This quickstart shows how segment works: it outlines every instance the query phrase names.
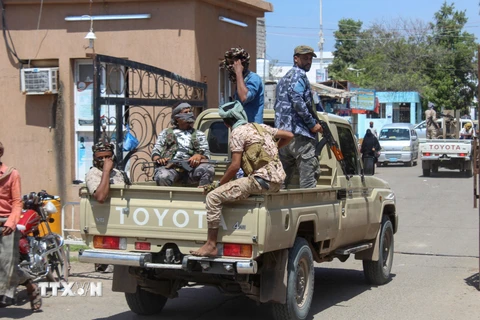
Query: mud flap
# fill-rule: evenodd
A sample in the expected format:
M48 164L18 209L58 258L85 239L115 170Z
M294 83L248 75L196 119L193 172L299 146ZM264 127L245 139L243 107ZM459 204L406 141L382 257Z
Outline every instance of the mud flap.
M112 291L117 292L135 293L137 286L137 281L135 277L129 273L129 266L123 266L115 265L114 268L112 287Z
M379 232L378 230L377 234L373 247L369 249L362 251L359 252L355 254L355 259L358 260L363 260L378 261L379 259L379 250L380 234L382 229L382 225L380 225Z
M273 302L284 304L286 302L287 280L288 249L283 249L265 254L261 275L260 290L260 303Z

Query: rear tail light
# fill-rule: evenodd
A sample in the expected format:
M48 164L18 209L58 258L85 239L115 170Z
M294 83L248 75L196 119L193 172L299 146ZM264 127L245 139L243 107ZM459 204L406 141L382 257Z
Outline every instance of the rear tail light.
M460 153L459 156L464 157L468 154L465 153Z
M135 242L135 249L138 250L150 250L151 246L152 245L148 242Z
M431 156L431 153L424 153L424 156Z
M252 245L242 244L235 244L225 243L223 246L223 254L224 256L245 257L251 257L252 255Z
M120 250L118 249L125 250L127 247L127 243L126 238L110 236L94 236L93 240L94 248L103 249L113 249Z

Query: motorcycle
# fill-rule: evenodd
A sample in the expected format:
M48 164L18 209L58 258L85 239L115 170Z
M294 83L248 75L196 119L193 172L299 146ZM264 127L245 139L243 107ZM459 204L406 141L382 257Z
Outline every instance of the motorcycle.
M34 282L44 278L51 282L68 281L69 266L63 238L62 236L52 232L49 223L53 223L54 219L50 216L58 211L53 203L48 200L54 199L59 200L59 198L50 195L43 190L37 193L33 192L23 196L23 202L24 206L21 217L17 225L17 229L22 233L19 244L20 256L19 266L30 274Z

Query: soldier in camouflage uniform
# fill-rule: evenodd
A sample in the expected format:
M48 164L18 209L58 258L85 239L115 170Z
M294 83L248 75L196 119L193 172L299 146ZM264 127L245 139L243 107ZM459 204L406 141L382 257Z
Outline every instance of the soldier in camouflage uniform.
M300 188L314 188L320 175L320 171L318 158L315 156L316 134L323 131L321 127L311 113L313 106L312 94L309 81L305 73L310 70L313 57L316 57L314 50L310 47L302 45L295 48L294 53L294 65L279 82L276 88L275 119L275 127L284 130L293 132L294 136L293 141L285 148L280 151L280 159L286 172L285 187L289 185L296 166L298 170L300 178Z
M201 186L212 183L214 175L214 165L201 162L208 161L210 154L208 143L205 134L201 131L193 129L192 126L195 121L190 105L187 103L181 103L173 108L171 123L174 127L163 130L158 137L151 156L153 161L157 162L159 166L155 170L154 178L158 186L170 186L175 182L181 179L187 183L197 183ZM189 165L193 170L189 172L178 166L168 163L170 160L182 160L187 161Z
M129 184L128 178L124 172L114 168L114 145L102 139L103 140L99 142L92 147L93 155L94 156L93 165L87 173L85 178L87 187L90 193L99 203L103 203L107 199L109 194L110 184Z
M110 184L131 184L125 172L119 170L114 167L114 145L107 141L105 137L105 131L100 141L92 147L94 159L93 160L93 165L87 173L85 178L86 184L90 194L100 203L103 203L108 197L110 188ZM95 270L102 272L113 272L113 265L101 264L95 264Z
M273 128L263 124L247 123L247 116L240 102L236 101L221 105L219 113L224 120L225 125L231 129L230 147L231 151L231 163L221 180L204 187L205 193L207 193L206 203L208 230L207 242L197 251L191 251L191 254L199 256L216 256L218 252L216 245L223 203L246 199L252 194L258 194L278 192L285 177L285 173L278 157L278 149L288 144L293 137L293 133ZM248 176L231 181L235 176L240 167ZM255 155L259 155L251 160L244 156L246 152L251 152ZM277 145L274 138L280 139Z
M425 111L426 126L427 126L426 134L426 138L429 139L436 139L437 137L439 127L437 123L436 112L434 109L435 105L429 101L428 106L428 110Z

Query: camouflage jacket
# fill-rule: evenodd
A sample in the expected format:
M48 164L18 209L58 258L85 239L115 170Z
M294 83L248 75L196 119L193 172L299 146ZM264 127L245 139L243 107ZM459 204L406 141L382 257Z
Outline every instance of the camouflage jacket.
M177 128L170 128L162 131L159 135L152 151L152 160L155 155L158 155L162 158L167 158L177 160L184 160L188 159L195 154L200 154L210 158L210 153L208 143L205 134L201 131L193 129L189 130L181 130Z
M294 66L279 82L276 88L276 102L274 107L275 111L275 127L284 130L313 139L315 138L315 134L310 131L310 128L314 127L316 122L309 110L313 107L312 94L309 81L304 70Z

